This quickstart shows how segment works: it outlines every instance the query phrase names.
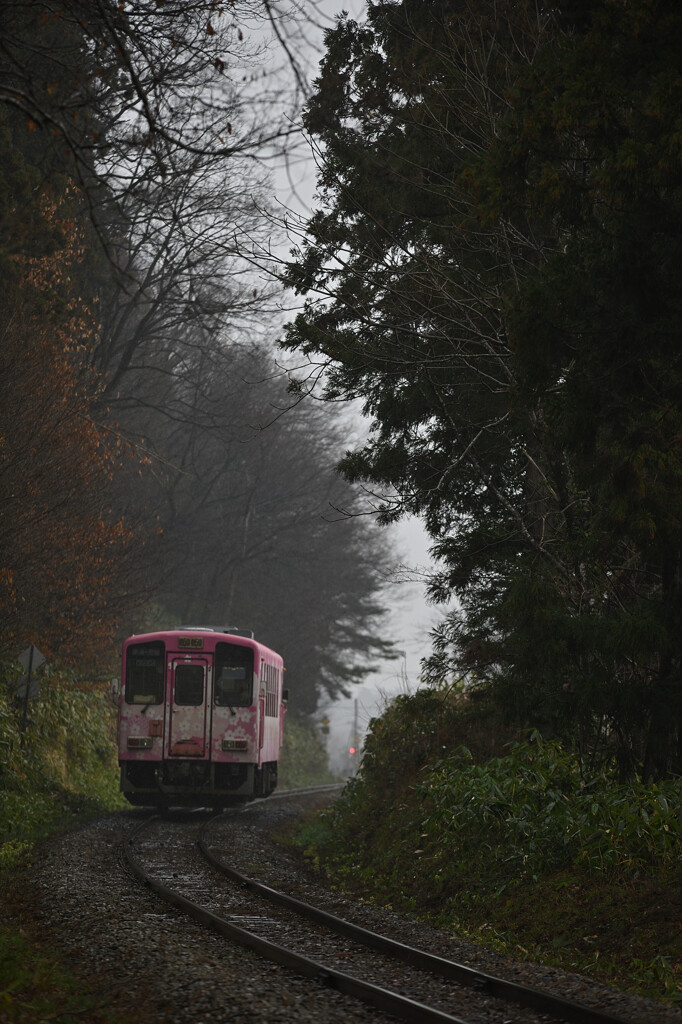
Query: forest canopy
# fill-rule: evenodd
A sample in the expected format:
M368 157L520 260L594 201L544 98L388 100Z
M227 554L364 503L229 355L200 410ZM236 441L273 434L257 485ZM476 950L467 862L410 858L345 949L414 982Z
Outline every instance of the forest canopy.
M348 692L390 648L382 637L383 584L392 556L384 538L364 518L347 520L334 509L353 509L360 491L334 472L347 428L343 418L287 395L287 375L272 354L282 292L254 270L254 253L270 245L273 226L268 197L269 166L291 158L302 85L300 49L317 7L275 2L51 0L44 4L10 0L0 8L0 360L2 400L0 419L1 653L13 659L31 641L51 660L105 673L116 669L116 642L129 632L194 622L251 629L286 657L292 712L312 713L319 699Z
M3 403L0 426L1 646L12 657L33 638L54 658L96 657L128 630L195 618L253 628L286 655L300 711L313 712L320 695L346 692L388 648L381 638L389 544L367 516L352 516L365 487L380 495L382 522L413 513L425 522L438 563L429 595L449 605L425 668L427 681L461 678L492 696L508 717L570 740L589 757L616 754L623 772L657 778L682 768L680 441L680 314L682 14L673 0L559 0L549 8L530 0L369 0L362 21L342 17L326 36L326 52L302 118L319 164L316 208L282 277L306 304L287 330L285 346L310 361L291 391L271 345L282 295L260 266L273 255L268 167L291 157L304 82L300 48L318 5L274 2L54 0L41 5L15 0L0 9L0 277ZM348 443L339 404L360 399L372 424L370 434L341 457L342 479L331 469ZM274 45L268 52L261 29L270 26Z

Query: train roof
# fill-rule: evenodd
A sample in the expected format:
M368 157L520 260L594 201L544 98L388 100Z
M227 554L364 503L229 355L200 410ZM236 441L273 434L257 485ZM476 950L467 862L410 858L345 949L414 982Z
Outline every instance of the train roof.
M211 632L215 632L230 635L244 637L251 639L255 639L254 631L250 630L242 630L235 627L209 626L197 625L181 625L174 628L168 632L186 632L190 631Z
M253 631L238 630L233 627L199 626L182 625L173 627L167 630L161 629L138 634L132 634L124 639L124 646L132 642L165 640L170 636L186 635L190 633L198 633L208 637L215 637L216 641L220 639L232 639L247 646L256 647L267 651L281 659L279 654L267 645L255 639Z

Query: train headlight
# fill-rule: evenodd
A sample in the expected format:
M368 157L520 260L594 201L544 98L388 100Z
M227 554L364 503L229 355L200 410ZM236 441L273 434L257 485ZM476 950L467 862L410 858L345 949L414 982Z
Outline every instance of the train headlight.
M127 739L127 747L130 749L152 749L152 737L139 737L129 736Z
M229 751L247 751L248 743L246 739L222 739L222 749L224 752Z

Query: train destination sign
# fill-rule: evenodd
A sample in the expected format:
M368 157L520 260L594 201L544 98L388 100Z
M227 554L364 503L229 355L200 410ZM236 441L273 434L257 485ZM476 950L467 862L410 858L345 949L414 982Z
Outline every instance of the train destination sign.
M186 637L179 637L177 643L179 648L189 648L198 649L203 648L204 641L202 637Z

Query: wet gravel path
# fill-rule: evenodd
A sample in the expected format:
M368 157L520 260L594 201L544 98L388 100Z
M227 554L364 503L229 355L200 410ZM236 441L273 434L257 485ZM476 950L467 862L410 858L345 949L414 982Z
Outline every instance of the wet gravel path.
M77 969L98 980L103 1000L136 1024L259 1024L370 1021L380 1024L394 1019L361 1005L321 985L296 976L200 928L179 911L168 907L131 877L120 856L121 841L145 815L135 812L113 815L44 844L23 898L24 912ZM682 1013L657 1003L624 995L604 987L557 971L516 962L389 911L344 899L311 881L298 862L271 841L270 831L283 829L301 810L301 800L273 800L249 806L235 818L229 815L210 828L209 844L224 860L243 872L368 928L492 974L555 991L564 998L587 1003L641 1024L682 1024ZM496 1008L487 1021L522 1022L527 1011L500 1011ZM400 966L403 987L410 987L407 967ZM17 913L21 913L22 897L17 896Z

